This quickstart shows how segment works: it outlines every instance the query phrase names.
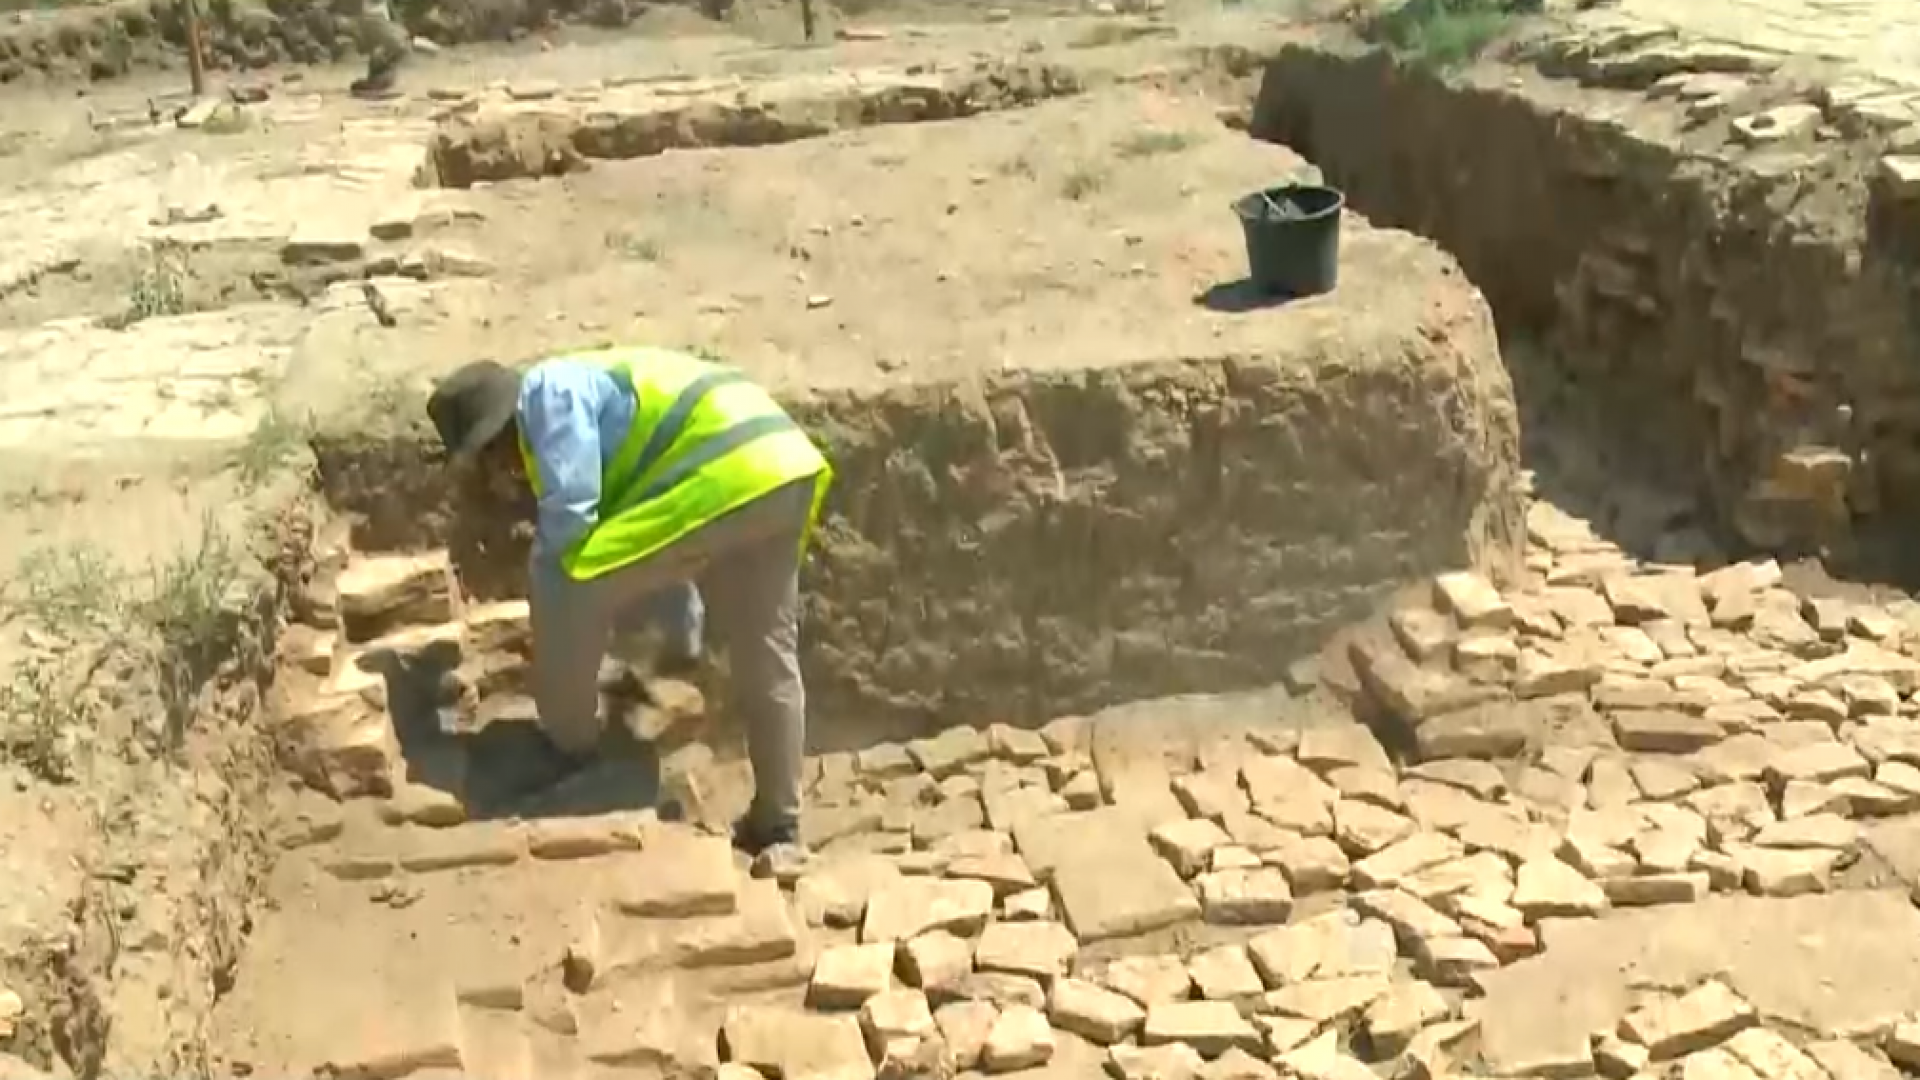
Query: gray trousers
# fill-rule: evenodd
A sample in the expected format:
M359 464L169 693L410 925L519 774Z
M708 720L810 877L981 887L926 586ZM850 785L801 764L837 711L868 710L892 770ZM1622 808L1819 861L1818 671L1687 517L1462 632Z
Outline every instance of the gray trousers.
M749 818L759 827L798 824L805 740L805 694L799 663L799 546L812 506L814 482L811 478L787 485L707 525L648 558L596 579L580 582L535 561L530 592L534 654L533 692L542 728L561 749L581 755L595 749L603 727L597 676L613 633L648 617L667 617L670 643L697 653L703 605L730 663L730 709L744 727L756 791Z

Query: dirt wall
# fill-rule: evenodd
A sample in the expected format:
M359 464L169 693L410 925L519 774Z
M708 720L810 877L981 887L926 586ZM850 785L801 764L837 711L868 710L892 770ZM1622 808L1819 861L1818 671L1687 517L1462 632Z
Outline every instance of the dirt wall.
M1257 136L1289 145L1313 160L1375 221L1419 231L1452 252L1493 303L1505 337L1541 340L1546 370L1514 371L1523 405L1544 415L1591 414L1621 450L1704 505L1734 543L1787 555L1819 553L1911 578L1911 552L1901 558L1896 538L1920 520L1920 372L1914 262L1869 211L1869 173L1880 149L1874 137L1735 146L1733 120L1783 100L1759 78L1717 120L1681 123L1679 102L1642 93L1658 77L1686 69L1639 63L1625 89L1574 86L1504 69L1452 82L1384 60L1317 47L1289 47L1268 66L1251 128Z
M1272 683L1338 626L1369 613L1407 580L1451 566L1506 568L1521 528L1514 409L1485 308L1469 289L1458 306L1438 305L1397 356L1314 356L1307 365L1242 358L1003 378L794 401L793 412L830 452L839 475L805 583L808 689L818 716L856 718L863 732L965 722L1038 720L1144 697ZM316 441L325 491L335 508L357 515L356 549L452 547L467 590L486 596L522 593L525 522L481 521L450 506L430 435L396 438L330 433Z

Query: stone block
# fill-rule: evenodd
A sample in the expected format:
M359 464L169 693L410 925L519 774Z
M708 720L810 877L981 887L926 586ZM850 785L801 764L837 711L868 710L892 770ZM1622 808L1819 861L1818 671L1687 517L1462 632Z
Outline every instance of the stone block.
M1047 1064L1052 1058L1056 1048L1055 1037L1046 1017L1039 1010L1029 1006L1015 1006L1001 1011L990 1029L979 1059L987 1072L997 1073L1036 1068Z
M1653 1003L1631 1012L1620 1022L1621 1037L1647 1048L1654 1061L1671 1060L1712 1046L1757 1023L1757 1015L1753 1006L1718 980L1709 980L1677 999Z
M900 988L872 996L862 1004L859 1015L861 1028L869 1049L876 1059L881 1057L885 1047L902 1039L921 1038L935 1033L937 1029L926 995L917 989Z
M891 990L896 949L893 941L869 944L837 946L823 950L817 958L808 989L807 1002L810 1007L823 1010L850 1009L859 1008L867 999Z
M989 925L981 932L974 956L976 969L985 972L998 972L1033 977L1044 983L1066 972L1079 947L1072 932L1057 922L1000 922Z
M399 746L386 711L356 693L315 698L291 703L281 712L275 733L275 743L282 762L314 787L338 798L390 795L394 788L400 761Z
M1293 897L1285 873L1276 867L1221 869L1200 875L1196 880L1203 920L1214 925L1261 925L1286 923L1292 909Z
M905 877L872 894L869 899L861 926L860 939L865 942L910 940L932 930L948 930L957 934L970 935L979 931L993 912L994 898L993 887L982 881Z
M613 902L624 913L637 916L667 918L729 914L737 910L737 892L743 878L735 864L731 844L726 838L701 835L682 829L663 829L649 838L644 851L623 868Z
M989 1036L1000 1011L996 1005L981 1001L961 1001L943 1005L934 1011L935 1025L951 1051L957 1069L966 1070L977 1067Z
M1437 605L1451 614L1463 629L1504 629L1513 625L1514 615L1512 607L1486 578L1470 570L1440 574L1433 580L1434 598Z
M1130 999L1145 1009L1162 1002L1187 1000L1192 988L1191 977L1184 962L1178 956L1161 954L1120 957L1109 962L1095 976L1101 985Z
M1067 924L1082 944L1140 934L1194 920L1201 914L1201 905L1168 863L1157 856L1138 832L1086 836L1081 849L1055 868L1052 884Z
M744 1065L770 1076L827 1080L872 1080L875 1072L858 1021L850 1016L818 1016L765 1005L741 1005L728 1010L721 1031L725 1058L733 1063Z
M1123 994L1074 978L1056 979L1049 994L1048 1016L1053 1025L1098 1045L1106 1046L1121 1042L1133 1036L1144 1023L1145 1011L1139 1003Z
M340 615L348 642L367 642L410 624L441 624L455 621L461 614L450 560L445 550L424 554L357 557L339 575L336 582Z
M1215 1058L1235 1047L1252 1052L1260 1052L1262 1042L1260 1034L1239 1012L1232 1003L1221 1001L1161 1002L1148 1008L1142 1031L1142 1045L1153 1046L1171 1043L1184 1043L1206 1058Z

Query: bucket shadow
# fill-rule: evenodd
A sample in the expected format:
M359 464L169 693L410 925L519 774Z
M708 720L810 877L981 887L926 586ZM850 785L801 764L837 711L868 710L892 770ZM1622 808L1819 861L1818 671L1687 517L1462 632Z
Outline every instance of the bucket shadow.
M1276 309L1307 297L1297 297L1290 294L1269 292L1259 288L1249 277L1216 284L1195 295L1194 300L1196 305L1218 313L1231 314L1242 314L1260 310Z

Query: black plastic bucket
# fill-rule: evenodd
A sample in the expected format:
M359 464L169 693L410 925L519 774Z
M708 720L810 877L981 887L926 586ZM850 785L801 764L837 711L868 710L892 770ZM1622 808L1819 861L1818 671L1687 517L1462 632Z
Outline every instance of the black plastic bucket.
M1250 194L1232 204L1244 230L1251 284L1261 293L1274 296L1305 297L1328 293L1337 286L1339 241L1344 195L1340 190L1325 186L1289 184Z

